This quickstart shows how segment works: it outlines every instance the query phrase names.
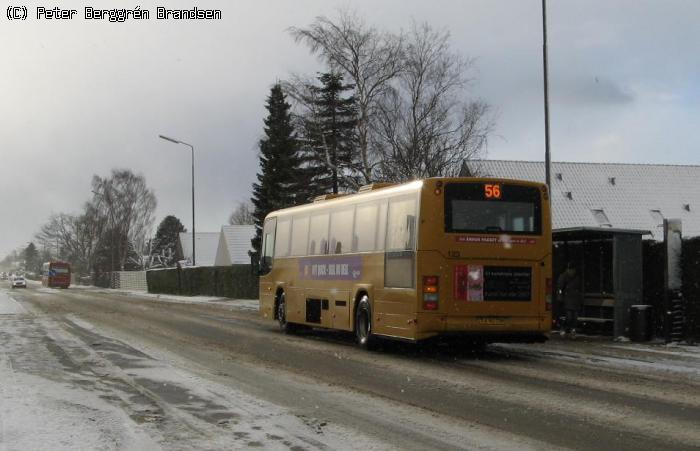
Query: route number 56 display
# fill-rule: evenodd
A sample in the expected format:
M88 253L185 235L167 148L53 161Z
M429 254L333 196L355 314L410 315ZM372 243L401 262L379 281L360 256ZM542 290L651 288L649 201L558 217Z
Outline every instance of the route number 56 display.
M485 197L488 199L500 199L501 197L501 188L500 184L486 184L484 185L485 193Z

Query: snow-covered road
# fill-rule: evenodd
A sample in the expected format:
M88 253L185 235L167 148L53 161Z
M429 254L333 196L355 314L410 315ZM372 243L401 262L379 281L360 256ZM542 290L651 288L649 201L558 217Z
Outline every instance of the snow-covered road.
M46 316L32 314L6 292L0 291L0 401L0 451L17 451L46 449L73 451L77 450L234 449L261 447L272 449L342 448L349 433L336 426L334 433L318 438L313 426L282 408L184 371L165 361L155 359L124 343L100 334L92 324L71 315L62 325ZM354 439L371 449L373 442L353 433Z
M482 354L456 347L415 348L388 343L380 354L359 351L346 334L323 332L285 337L255 315L255 302L145 295L92 289L52 290L32 286L25 291L0 291L0 382L0 450L51 449L236 449L252 447L276 449L696 449L700 443L700 353L696 347L626 344L583 338L574 342L557 339L542 345L493 345Z

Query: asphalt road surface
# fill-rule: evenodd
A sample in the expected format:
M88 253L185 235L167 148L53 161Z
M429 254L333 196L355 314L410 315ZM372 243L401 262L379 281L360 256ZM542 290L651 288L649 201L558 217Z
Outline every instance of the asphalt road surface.
M28 371L44 378L59 372L75 375L62 381L101 393L100 397L128 413L135 426L165 449L226 449L258 446L275 449L574 449L586 450L700 449L700 354L690 348L681 351L663 346L644 346L581 338L574 342L558 339L539 345L490 345L482 352L454 343L418 347L388 342L376 353L358 350L348 334L319 331L292 336L279 333L275 323L260 320L249 302L234 301L187 303L88 289L51 290L35 286L8 294L26 310L23 321L38 321L47 334L41 344L56 365L43 369L36 358L22 360L21 350L9 355L13 371ZM166 375L180 374L180 378L168 384L158 382Z

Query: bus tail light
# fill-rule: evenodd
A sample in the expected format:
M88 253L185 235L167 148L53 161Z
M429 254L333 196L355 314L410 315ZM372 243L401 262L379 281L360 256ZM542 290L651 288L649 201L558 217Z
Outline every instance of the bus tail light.
M439 280L438 276L423 276L423 309L433 311L438 309L439 293Z
M545 303L546 311L551 311L552 307L552 287L553 289L552 282L552 278L546 278L546 282Z

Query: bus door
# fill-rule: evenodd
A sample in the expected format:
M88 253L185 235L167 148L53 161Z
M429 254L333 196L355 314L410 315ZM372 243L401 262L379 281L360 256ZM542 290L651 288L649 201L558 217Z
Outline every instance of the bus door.
M264 223L261 247L260 264L260 289L259 293L260 305L260 314L265 318L274 319L275 296L273 279L270 276L273 266L276 223L276 218L268 218Z

